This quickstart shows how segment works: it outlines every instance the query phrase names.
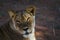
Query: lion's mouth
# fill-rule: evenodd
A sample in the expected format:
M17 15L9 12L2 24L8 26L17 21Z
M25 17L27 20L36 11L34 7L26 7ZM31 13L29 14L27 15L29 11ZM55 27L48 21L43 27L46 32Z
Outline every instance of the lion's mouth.
M31 32L27 32L23 35L28 35L32 33L32 31Z

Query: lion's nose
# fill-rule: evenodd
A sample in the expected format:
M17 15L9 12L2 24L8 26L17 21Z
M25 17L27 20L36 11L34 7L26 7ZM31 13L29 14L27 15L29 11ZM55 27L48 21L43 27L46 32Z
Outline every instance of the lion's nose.
M29 29L27 28L22 29L25 31L26 31Z

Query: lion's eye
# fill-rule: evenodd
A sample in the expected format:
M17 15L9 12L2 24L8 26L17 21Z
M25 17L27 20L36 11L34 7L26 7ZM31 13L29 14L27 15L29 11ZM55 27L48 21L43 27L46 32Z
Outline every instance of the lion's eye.
M16 20L17 23L20 23L20 21Z

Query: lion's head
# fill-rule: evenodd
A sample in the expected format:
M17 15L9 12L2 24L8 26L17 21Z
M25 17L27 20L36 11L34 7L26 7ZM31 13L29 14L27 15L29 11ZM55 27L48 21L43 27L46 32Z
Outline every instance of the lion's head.
M33 6L29 6L31 7L27 7L25 10L17 12L12 11L8 11L10 17L12 21L12 24L9 24L14 26L11 26L11 28L12 28L18 32L19 33L23 35L28 35L34 31L32 31L33 29L31 28L34 28L35 22L34 23L35 19L35 7Z

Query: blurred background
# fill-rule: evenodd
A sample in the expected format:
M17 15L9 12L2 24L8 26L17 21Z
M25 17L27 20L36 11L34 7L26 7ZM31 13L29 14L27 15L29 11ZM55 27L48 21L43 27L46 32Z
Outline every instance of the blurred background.
M60 0L0 0L0 26L6 23L8 20L9 22L9 16L7 12L9 9L14 9L12 10L18 11L26 8L27 6L32 5L36 6L36 36L37 40L60 40ZM0 27L0 28L1 28L2 27Z

